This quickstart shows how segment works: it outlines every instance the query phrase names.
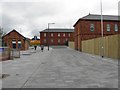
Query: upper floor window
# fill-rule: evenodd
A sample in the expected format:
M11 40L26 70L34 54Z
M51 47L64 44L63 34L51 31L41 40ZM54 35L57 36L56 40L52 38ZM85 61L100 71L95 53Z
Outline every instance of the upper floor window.
M65 33L64 32L63 37L65 37Z
M51 33L51 37L53 37L53 33Z
M19 39L18 43L18 47L20 50L21 46L21 41Z
M115 31L118 31L118 26L119 25L115 24Z
M46 33L44 33L44 37L46 37Z
M68 36L70 37L71 36L69 32Z
M107 31L110 31L110 24L107 24Z
M92 31L93 33L94 29L94 24L90 24L90 31Z
M60 33L58 33L58 37L60 37Z
M12 40L12 45L13 49L16 49L16 40Z

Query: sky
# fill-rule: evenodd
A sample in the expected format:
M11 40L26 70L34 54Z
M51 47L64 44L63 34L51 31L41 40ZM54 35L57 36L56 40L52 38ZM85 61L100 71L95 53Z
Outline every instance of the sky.
M31 38L35 36L38 36L39 38L39 32L47 28L48 27L48 23L56 23L52 25L50 25L50 28L73 28L73 26L77 21L78 19L87 15L90 13L93 14L101 14L100 7L100 0L1 0L0 3L0 25L6 33L10 32L11 30L15 29L19 32L26 37ZM120 0L102 0L103 10L103 14L106 15L118 15L118 3Z

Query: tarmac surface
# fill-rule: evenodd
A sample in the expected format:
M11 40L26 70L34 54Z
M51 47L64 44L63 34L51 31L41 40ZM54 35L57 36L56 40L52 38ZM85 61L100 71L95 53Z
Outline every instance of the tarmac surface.
M21 58L19 58L12 60L2 62L2 72L3 74L7 74L8 76L2 79L2 87L5 88L118 88L118 61L113 59L105 58L102 59L101 57L87 54L76 51L67 47L57 47L53 46L55 47L51 47L49 51L48 51L46 47L45 50L42 52L39 47L35 52L33 49L31 49L27 51L22 51L21 54Z

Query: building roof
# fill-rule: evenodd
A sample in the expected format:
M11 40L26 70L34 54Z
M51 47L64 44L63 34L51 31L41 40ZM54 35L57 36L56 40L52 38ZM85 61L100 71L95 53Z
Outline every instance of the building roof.
M25 37L24 36L14 29L8 33L2 37L2 38L8 35L13 32L16 32L17 33L25 39L29 39Z
M81 20L99 20L97 21L101 20L101 15L91 14L90 14L86 16L81 18L76 22L74 26ZM120 21L120 16L108 15L103 15L103 20L106 21Z
M74 32L74 29L49 29L49 32ZM46 30L40 31L43 32L48 32L48 29L44 29Z

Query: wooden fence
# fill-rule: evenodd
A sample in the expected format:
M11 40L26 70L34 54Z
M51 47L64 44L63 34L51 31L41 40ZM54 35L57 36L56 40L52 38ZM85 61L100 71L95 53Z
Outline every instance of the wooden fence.
M75 42L69 42L68 44L70 48L74 49L75 48L74 43Z
M120 59L120 35L113 35L111 36L107 36L103 38L99 38L93 39L82 41L82 52L83 52L91 54L98 55L102 56L102 55L109 58ZM102 48L103 45L103 50Z

